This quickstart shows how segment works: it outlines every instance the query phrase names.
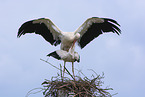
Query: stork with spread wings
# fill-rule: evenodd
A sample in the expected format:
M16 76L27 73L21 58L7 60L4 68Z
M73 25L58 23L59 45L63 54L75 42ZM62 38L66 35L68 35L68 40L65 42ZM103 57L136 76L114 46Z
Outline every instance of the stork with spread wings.
M74 54L75 44L77 42L79 47L83 48L94 39L98 37L100 35L104 33L112 32L117 34L119 35L121 34L120 25L115 20L107 18L103 18L93 17L88 19L75 31L73 32L63 32L49 19L44 18L36 19L28 21L21 25L21 26L18 31L17 37L19 37L27 33L33 33L41 35L44 39L52 45L56 46L59 44L61 44L61 48L59 49L64 50L60 52L67 51L64 53L67 54L69 53L65 53L68 52L72 55ZM73 66L73 61L71 61L72 63ZM65 62L67 61L63 59ZM73 57L72 59L74 59ZM65 64L64 65L65 67Z

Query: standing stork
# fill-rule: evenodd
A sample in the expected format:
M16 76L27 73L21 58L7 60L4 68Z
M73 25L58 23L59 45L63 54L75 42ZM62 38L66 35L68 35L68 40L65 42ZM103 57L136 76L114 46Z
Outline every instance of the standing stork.
M65 63L68 62L72 62L72 68L73 76L75 79L74 70L74 63L75 61L80 62L80 57L78 53L76 52L72 53L72 54L66 51L62 50L57 50L53 52L52 52L47 55L48 56L50 57L51 56L59 60L63 60L64 62L63 76L64 79L65 65Z
M93 17L88 19L75 31L73 32L63 32L60 30L59 30L57 26L55 26L53 22L49 19L43 18L31 20L26 22L19 28L17 37L19 37L27 33L35 33L40 35L47 41L52 45L56 46L61 43L61 50L63 50L71 53L72 54L74 53L75 45L76 41L80 47L83 48L95 38L99 36L101 34L109 32L117 33L118 35L121 34L121 30L119 28L120 25L115 20L107 18L103 18Z

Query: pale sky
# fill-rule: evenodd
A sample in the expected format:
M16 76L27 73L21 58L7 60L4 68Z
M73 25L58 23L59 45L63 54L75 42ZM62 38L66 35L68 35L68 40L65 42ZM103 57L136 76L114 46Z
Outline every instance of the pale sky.
M19 27L25 22L29 20L40 18L48 18L52 20L61 30L69 32L74 31L88 18L93 17L105 17L115 19L121 26L122 33L119 37L117 34L109 33L101 35L90 43L82 50L78 47L76 47L76 51L79 52L81 58L80 63L75 63L75 68L82 70L83 73L89 77L91 76L92 72L86 69L92 69L97 72L95 73L102 74L103 71L105 75L104 82L104 86L111 86L114 90L110 93L119 93L115 97L145 97L145 83L144 85L145 79L145 34L144 30L145 26L145 0L70 0L20 0L1 0L0 3L0 54L0 97L25 97L28 91L34 88L42 87L41 84L45 79L51 79L52 76L56 76L59 71L54 68L48 64L40 60L40 58L45 60L47 59L46 55L51 52L52 52L61 48L52 46L47 42L40 36L35 34L26 34L20 38L16 38ZM53 58L49 58L49 62L59 67L59 64L63 64L63 61L58 61ZM43 97L42 93L43 92L31 95L28 97ZM71 64L67 62L67 68L71 71ZM77 74L77 71L74 73Z

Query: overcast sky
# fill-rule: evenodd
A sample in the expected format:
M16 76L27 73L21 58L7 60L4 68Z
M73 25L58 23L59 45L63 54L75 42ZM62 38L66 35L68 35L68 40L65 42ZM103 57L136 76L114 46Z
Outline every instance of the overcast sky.
M109 33L101 35L90 43L82 50L78 47L76 47L76 51L80 53L81 59L81 63L75 63L75 68L82 70L83 73L89 77L91 76L92 72L86 69L92 69L98 73L98 74L102 74L103 71L105 75L104 82L104 86L111 86L114 90L110 93L119 93L115 97L145 97L145 83L144 85L145 79L145 34L144 30L145 26L145 0L70 0L20 0L0 0L0 64L0 97L25 97L28 91L34 88L42 87L41 84L45 79L51 79L52 76L56 76L59 71L54 68L48 64L39 59L41 58L45 60L47 59L46 55L51 52L52 52L61 48L52 46L41 37L41 36L33 34L29 34L25 35L20 38L16 37L19 27L25 22L29 20L45 17L50 19L63 31L71 32L76 30L87 18L94 17L103 17L112 18L118 21L121 26L122 33L119 37L117 34ZM59 64L63 64L63 61L58 61L52 58L49 58L49 62L59 67ZM31 97L43 97L42 92L37 94L28 96ZM67 68L71 71L71 64L67 62Z

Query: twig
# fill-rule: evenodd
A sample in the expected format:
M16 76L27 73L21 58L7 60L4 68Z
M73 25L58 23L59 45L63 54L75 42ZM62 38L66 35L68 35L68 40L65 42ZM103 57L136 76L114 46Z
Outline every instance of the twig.
M40 92L46 89L42 88L35 88L31 90L26 94L26 96L24 97L27 97L31 94L35 94ZM41 89L41 90L34 92L32 91L36 90L40 89Z
M45 60L41 59L40 60L45 62L49 64L55 68L61 71L63 71L49 62ZM65 73L69 75L69 73L66 73L65 71Z
M40 60L45 62L49 64L55 68L61 71L62 70L57 67L53 65L49 62L42 59L40 59Z
M75 80L75 79L66 68L67 67L64 67L68 74Z

